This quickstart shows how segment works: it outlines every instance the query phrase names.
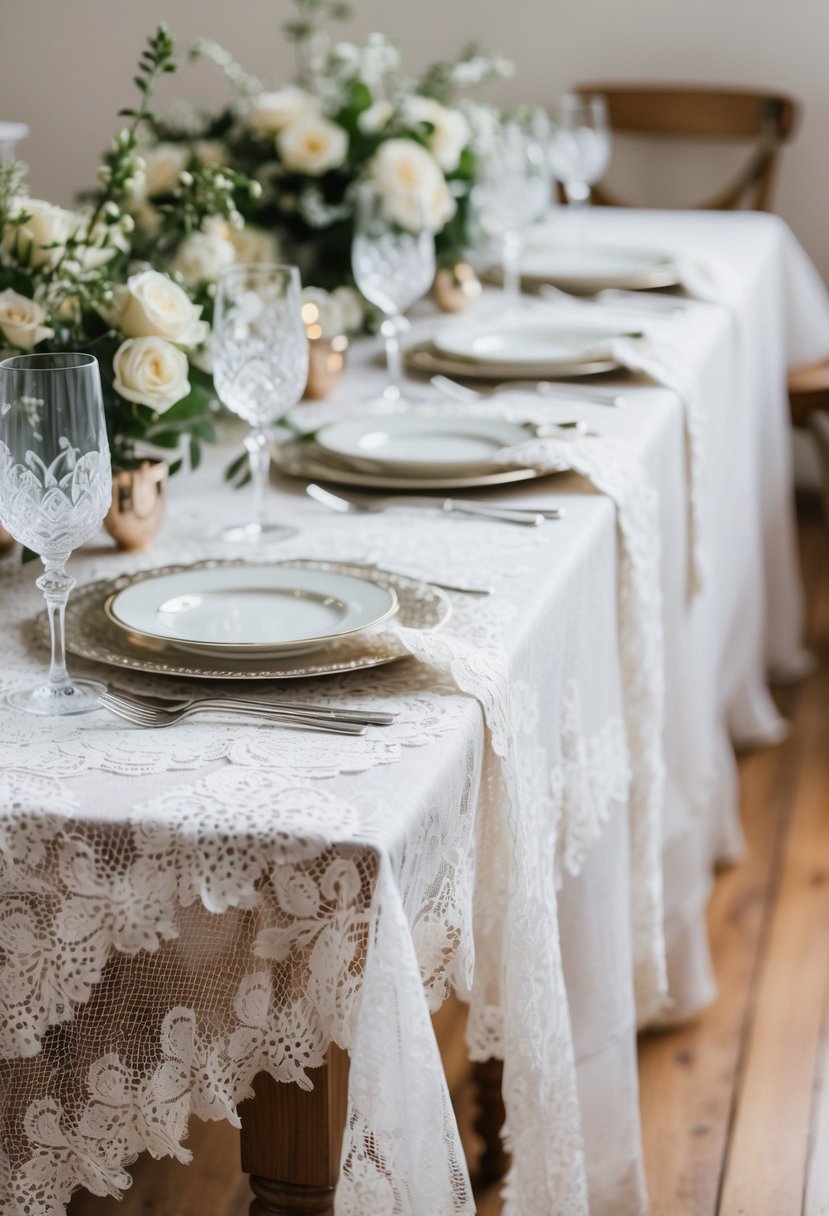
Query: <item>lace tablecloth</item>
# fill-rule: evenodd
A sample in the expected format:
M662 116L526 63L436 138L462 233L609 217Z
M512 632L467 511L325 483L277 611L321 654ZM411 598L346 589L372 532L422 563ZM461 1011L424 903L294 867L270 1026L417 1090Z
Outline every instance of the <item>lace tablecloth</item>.
M0 1087L3 1093L0 1205L15 1216L59 1215L74 1186L117 1195L138 1152L183 1156L188 1117L235 1119L257 1071L301 1084L333 1040L351 1051L349 1111L338 1212L442 1214L475 1210L428 1013L453 989L470 1002L470 1052L504 1057L508 1140L515 1152L506 1210L517 1215L644 1211L635 1101L635 1022L660 1015L664 994L660 898L663 867L667 876L668 967L675 1013L687 1012L710 995L701 915L711 859L737 848L727 729L745 740L780 730L763 685L765 659L793 671L800 660L782 379L786 310L817 300L800 253L783 227L767 217L597 216L625 239L724 258L742 287L726 307L695 303L670 334L696 381L701 424L699 543L707 560L704 590L689 600L688 491L684 406L670 389L631 383L625 408L545 403L545 418L580 416L622 441L627 481L572 450L577 466L640 521L618 532L613 502L567 474L507 494L567 506L567 518L537 530L405 510L363 518L330 516L283 480L273 504L299 532L270 555L350 558L445 581L495 584L490 600L456 595L446 633L406 639L420 660L291 689L305 698L396 708L396 726L346 740L220 720L197 720L163 732L129 730L103 714L61 723L0 712L3 749L0 831ZM246 506L220 485L220 457L191 479L172 484L166 530L147 557L117 557L105 539L72 559L78 579L229 552L210 532ZM2 687L31 680L46 661L30 625L39 605L32 574L10 558L0 565ZM343 392L326 410L348 409L379 377L359 351ZM109 677L136 690L151 684L119 671ZM654 567L654 526L662 538L662 575ZM541 408L536 400L510 398L515 410ZM660 727L663 684L669 705L665 734Z

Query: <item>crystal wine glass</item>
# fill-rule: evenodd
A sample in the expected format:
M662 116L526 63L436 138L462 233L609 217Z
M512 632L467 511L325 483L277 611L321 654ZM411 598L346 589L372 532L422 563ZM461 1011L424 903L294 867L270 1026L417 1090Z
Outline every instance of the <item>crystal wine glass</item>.
M480 173L474 196L480 226L487 237L497 239L500 244L505 304L513 311L520 301L520 260L524 231L544 213L549 201L550 175L543 143L535 129L529 129L519 121L510 118L494 132L492 144L481 160Z
M568 202L573 208L590 204L590 189L603 175L609 163L611 147L605 96L599 94L587 95L569 93L562 96L552 130L548 151L551 168L556 178L562 182Z
M230 266L219 276L215 299L212 349L214 382L219 399L232 411L251 425L244 442L249 456L254 496L253 521L224 530L226 539L255 542L292 535L295 530L268 520L266 513L266 494L269 466L269 428L300 401L308 376L308 341L301 314L301 288L298 268L279 264L238 265Z
M356 285L365 298L385 315L381 330L384 337L389 381L383 395L384 403L398 407L407 403L402 388L403 373L400 335L407 326L403 313L428 291L434 279L436 266L434 236L426 221L421 200L416 191L398 191L393 201L372 182L362 182L357 193L354 235L352 245L352 268Z
M75 714L99 708L97 697L105 686L93 681L72 681L66 669L64 608L75 581L64 569L72 551L96 534L111 503L112 480L98 361L89 354L52 353L15 356L0 362L0 522L18 541L38 553L45 568L36 585L44 592L50 624L52 653L48 682L36 688L12 691L6 699L17 708L43 715Z

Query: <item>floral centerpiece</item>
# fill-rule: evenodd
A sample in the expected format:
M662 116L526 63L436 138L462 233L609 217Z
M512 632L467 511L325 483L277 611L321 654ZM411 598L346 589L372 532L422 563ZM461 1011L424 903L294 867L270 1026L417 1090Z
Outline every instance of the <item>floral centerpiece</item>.
M295 0L296 18L283 27L297 54L296 80L277 89L265 89L216 45L202 40L194 48L194 55L211 60L222 70L231 94L223 110L209 116L182 105L169 121L155 123L156 144L145 153L151 171L136 219L152 240L156 208L170 205L170 187L184 167L214 158L257 182L262 192L239 200L246 224L236 243L245 247L245 260L267 259L277 254L299 265L304 282L331 291L351 285L350 256L356 181L365 175L374 179L388 198L390 211L404 227L411 225L411 197L416 194L428 227L436 234L439 259L453 263L470 240L469 198L476 174L475 134L483 109L457 100L460 89L512 71L509 63L473 46L455 62L435 64L417 81L404 79L398 49L380 34L373 34L363 46L336 40L319 28L320 17L344 18L349 10L337 0ZM202 272L218 270L219 259L211 255L199 261Z
M121 112L129 123L115 138L99 172L99 184L77 211L27 197L24 167L16 163L0 166L0 346L11 353L35 351L83 351L96 355L100 365L110 446L115 469L128 468L149 451L178 449L186 438L192 466L199 461L199 442L215 438L210 417L213 395L211 377L201 368L209 334L210 299L192 290L190 275L162 267L166 251L180 248L188 237L214 224L228 230L243 224L234 201L247 185L241 175L215 164L202 164L192 172L181 172L171 191L170 207L159 210L153 250L136 240L135 220L129 208L147 171L138 146L141 129L154 121L149 104L157 78L175 70L173 39L164 27L159 27L143 52L135 80L141 104Z

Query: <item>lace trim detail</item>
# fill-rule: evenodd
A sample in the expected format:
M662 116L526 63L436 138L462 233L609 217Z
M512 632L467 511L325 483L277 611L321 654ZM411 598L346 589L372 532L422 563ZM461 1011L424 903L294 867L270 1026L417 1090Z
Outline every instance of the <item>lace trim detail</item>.
M631 773L624 733L624 724L618 719L609 720L595 735L584 735L579 694L575 681L570 680L565 687L562 702L560 735L563 756L550 775L553 797L558 809L555 816L562 825L559 853L559 866L574 876L579 875L591 843L597 841L609 816L611 802L627 801Z
M549 471L573 471L581 474L616 503L620 550L618 573L618 601L620 644L627 741L631 764L630 802L632 866L632 920L634 928L635 987L639 1017L643 1021L656 1015L666 1002L667 982L663 935L661 854L664 765L662 750L664 703L664 666L656 493L648 482L634 449L624 440L606 437L561 441L537 438L503 456Z

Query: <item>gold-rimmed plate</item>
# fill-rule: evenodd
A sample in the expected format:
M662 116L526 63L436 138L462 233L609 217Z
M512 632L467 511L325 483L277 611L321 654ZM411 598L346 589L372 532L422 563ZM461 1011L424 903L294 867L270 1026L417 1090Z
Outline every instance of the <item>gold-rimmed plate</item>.
M531 234L520 257L519 270L523 283L530 288L552 285L574 294L592 294L605 289L630 290L651 290L675 287L680 283L679 269L675 259L663 251L599 244L563 245L538 239L534 242Z
M441 374L464 379L494 381L502 382L510 379L551 380L568 380L597 375L620 370L620 363L609 355L573 362L558 362L496 363L465 358L443 352L429 340L409 346L404 353L405 366L410 370L425 375Z
M396 591L363 576L359 578L334 571L291 567L278 563L242 563L229 566L210 566L151 576L133 582L107 599L103 608L110 621L133 637L193 654L246 659L310 653L337 639L376 628L397 611Z
M350 467L347 463L333 460L312 442L300 440L290 440L272 447L273 466L280 472L309 481L320 481L347 486L396 491L437 491L494 487L555 475L549 471L528 467L507 467L488 472L484 470L471 475L455 476L439 473L432 477L406 476L391 472L381 471L371 472Z
M238 563L227 561L208 561L190 565L172 565L140 574L99 581L75 588L66 609L67 650L79 657L116 668L184 678L235 680L283 680L315 678L382 666L410 655L391 629L334 640L312 655L259 658L248 661L207 655L199 656L176 651L164 643L130 638L129 634L117 628L105 617L104 604L110 597L131 584L154 574L171 574L193 569L228 567ZM394 625L432 631L442 628L451 614L451 602L441 590L419 580L354 563L331 561L295 559L281 564L298 569L322 569L372 580L395 591L399 603ZM44 645L49 646L49 623L45 612L38 617L37 634Z

